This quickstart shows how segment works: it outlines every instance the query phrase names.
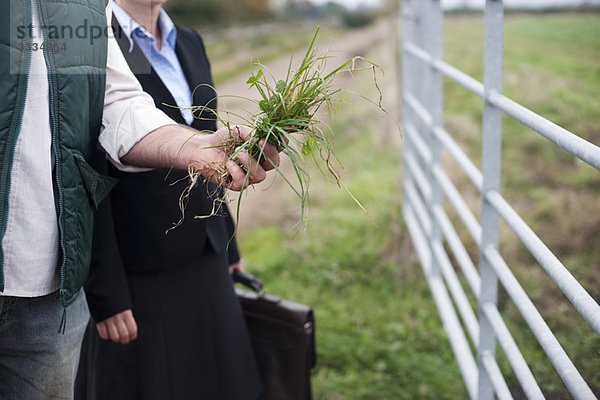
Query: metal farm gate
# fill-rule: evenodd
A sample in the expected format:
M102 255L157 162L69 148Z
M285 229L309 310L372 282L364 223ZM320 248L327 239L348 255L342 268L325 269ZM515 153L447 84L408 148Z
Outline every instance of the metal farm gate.
M402 44L404 159L404 216L463 378L470 398L481 400L513 398L496 361L496 343L500 345L527 397L533 399L544 399L543 394L497 308L497 290L500 283L519 311L571 394L577 399L595 399L594 395L516 278L498 250L499 220L503 220L596 333L600 334L600 307L505 199L500 194L502 115L507 114L591 166L600 169L600 148L557 125L502 95L502 71L504 6L502 0L487 0L485 5L484 82L480 82L443 61L443 12L440 0L404 0L402 12ZM443 127L443 81L446 77L454 81L484 101L481 172ZM476 218L443 168L442 151L447 152L481 193L481 217ZM478 269L467 252L443 206L443 195L449 201L479 247ZM477 301L477 310L473 310L445 247L450 250L460 272Z

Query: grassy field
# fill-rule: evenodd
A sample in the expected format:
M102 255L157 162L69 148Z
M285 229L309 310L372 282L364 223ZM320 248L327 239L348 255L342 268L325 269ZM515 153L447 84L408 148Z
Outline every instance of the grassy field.
M502 190L505 196L596 300L600 301L600 173L511 119L505 116L503 123ZM537 16L519 15L510 16L505 27L504 79L505 94L596 145L600 143L600 15L565 14ZM501 226L502 241L501 249L516 275L585 378L590 382L596 393L600 392L600 339L576 313L570 304L505 226ZM449 81L446 85L446 126L473 159L480 160L482 106L479 100ZM478 78L482 78L482 48L483 26L481 18L464 17L451 20L446 27L446 51L449 62ZM502 291L499 298L503 313L528 360L536 360L529 365L549 398L568 398L557 375L552 369L513 305ZM456 173L456 180L474 202L478 198L464 177ZM509 384L518 385L505 360L502 365L508 376ZM470 253L476 258L477 251L471 243ZM468 233L462 232L463 239L468 242Z
M262 277L271 292L314 306L316 312L319 362L313 380L316 399L463 399L467 396L434 304L413 251L401 215L402 194L400 189L401 169L399 132L381 134L388 124L370 107L352 97L339 104L331 126L337 134L336 151L344 166L343 179L347 186L365 205L373 219L363 213L346 193L315 174L309 218L302 229L289 230L290 221L284 220L240 233L241 248L250 270ZM503 193L594 297L600 300L600 173L574 159L514 121L504 119ZM516 15L507 18L505 33L505 94L598 145L600 134L600 15ZM600 394L600 338L596 336L503 226L501 251L575 363L596 392ZM481 101L456 85L446 83L446 127L475 161L480 162ZM446 20L446 59L480 80L482 73L482 17L453 17ZM500 292L500 308L548 399L570 398L511 302ZM370 76L363 76L347 82L353 89L374 95ZM478 197L464 177L456 172L452 178L474 205ZM518 399L517 383L502 355L499 360ZM229 53L209 46L215 67ZM377 62L389 48L380 45L367 55ZM478 252L472 242L468 248L476 261ZM462 229L461 236L469 244L467 232ZM449 163L450 171L459 171ZM383 82L382 87L395 88Z

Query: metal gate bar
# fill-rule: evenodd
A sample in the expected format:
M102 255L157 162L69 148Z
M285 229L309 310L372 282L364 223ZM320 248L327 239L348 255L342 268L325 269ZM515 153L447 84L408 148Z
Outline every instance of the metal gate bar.
M600 307L543 242L500 194L502 114L508 115L596 169L600 169L600 148L502 95L502 67L504 7L502 0L486 0L485 17L484 84L443 61L442 35L443 13L440 0L404 0L402 12L402 72L403 124L405 133L403 186L405 193L403 211L407 225L471 399L486 400L495 398L508 399L512 396L495 358L495 344L499 343L527 397L531 399L544 399L543 394L497 308L496 301L498 282L502 284L571 394L577 399L595 399L594 395L498 251L498 225L501 218L505 222L593 329L600 334ZM482 172L477 168L443 126L443 77L451 79L482 99L484 106L482 140ZM443 168L441 153L445 150L481 193L481 224L476 218ZM442 197L447 199L473 239L480 249L479 272L443 207ZM448 246L478 305L477 318L444 245Z

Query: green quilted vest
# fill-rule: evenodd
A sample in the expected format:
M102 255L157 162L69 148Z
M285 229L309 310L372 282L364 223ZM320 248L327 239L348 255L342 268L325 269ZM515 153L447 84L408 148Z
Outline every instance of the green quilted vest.
M112 180L100 175L86 163L96 146L101 126L104 99L107 50L105 0L38 0L41 25L45 26L43 51L48 69L49 95L53 154L55 159L54 175L58 214L60 245L60 300L64 307L69 306L76 298L89 271L93 225L93 210L112 187ZM31 0L2 0L0 8L0 238L4 238L7 222L12 160L16 141L20 131L32 51L27 27L31 24ZM4 290L3 255L0 248L0 290Z

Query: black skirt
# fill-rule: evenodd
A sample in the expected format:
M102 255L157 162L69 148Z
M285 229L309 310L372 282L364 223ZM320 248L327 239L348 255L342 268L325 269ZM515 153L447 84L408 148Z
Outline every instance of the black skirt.
M127 346L100 339L95 328L95 322L91 321L84 341L75 399L100 400L180 400L255 400L259 398L261 389L260 379L244 320L227 268L226 255L212 253L207 255L196 265L158 271L127 273L133 304L133 311L138 327L138 338Z

